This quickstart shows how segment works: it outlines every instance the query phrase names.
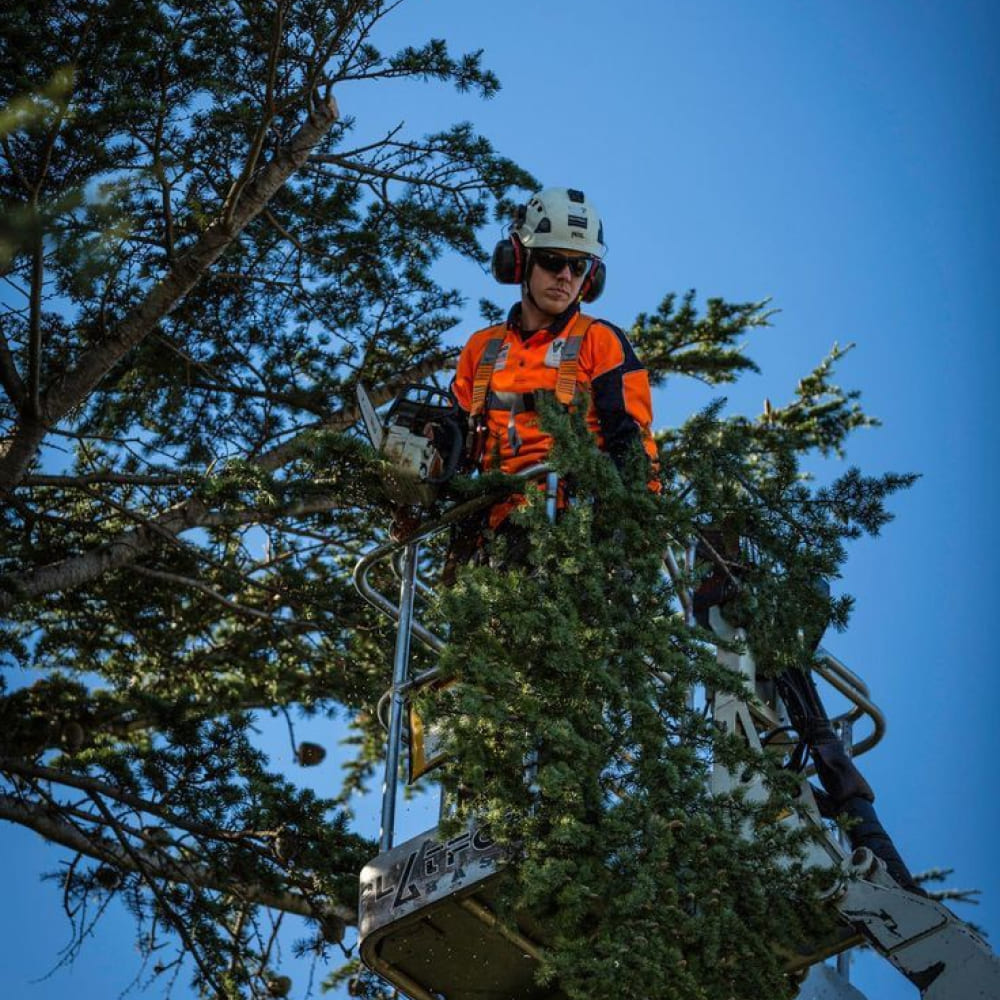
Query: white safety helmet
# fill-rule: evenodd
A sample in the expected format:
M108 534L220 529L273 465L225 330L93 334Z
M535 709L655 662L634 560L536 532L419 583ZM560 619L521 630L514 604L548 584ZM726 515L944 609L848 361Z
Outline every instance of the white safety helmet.
M529 250L543 248L575 250L600 259L606 251L603 235L603 226L595 206L581 190L562 188L547 188L533 195L526 205L520 208L512 230L523 246Z

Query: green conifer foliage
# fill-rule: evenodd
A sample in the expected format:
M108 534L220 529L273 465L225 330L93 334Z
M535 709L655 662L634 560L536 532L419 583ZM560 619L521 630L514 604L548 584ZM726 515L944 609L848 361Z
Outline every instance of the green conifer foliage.
M640 465L623 479L576 421L550 413L560 426L554 460L573 484L574 503L550 526L539 499L514 516L533 540L527 563L506 569L470 568L442 600L451 638L440 666L459 682L424 703L449 733L452 757L441 780L459 802L454 824L475 816L508 846L511 856L507 917L527 913L549 949L542 974L573 1000L597 995L674 1000L795 996L796 985L784 972L784 956L821 938L830 928L817 894L830 875L805 869L800 857L804 835L787 831L776 818L794 805L793 785L777 766L713 727L708 716L689 702L691 689L702 685L717 693L743 691L741 678L719 664L704 632L684 619L673 581L663 570L662 553L697 533L700 513L679 490L649 493ZM708 792L707 771L715 760L746 774L763 772L773 791L769 801L755 803L740 792L715 798Z

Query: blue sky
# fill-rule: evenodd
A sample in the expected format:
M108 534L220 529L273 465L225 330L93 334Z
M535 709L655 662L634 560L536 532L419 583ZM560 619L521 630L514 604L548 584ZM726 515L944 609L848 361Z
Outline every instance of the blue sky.
M885 426L858 434L844 463L831 461L824 476L858 463L865 471L917 471L923 478L893 505L898 517L877 541L856 543L837 589L858 599L852 627L824 644L866 680L888 720L888 736L860 764L876 790L879 812L912 869L955 867L954 886L982 888L981 906L959 910L1000 940L1000 868L994 854L997 669L990 623L997 610L1000 551L994 519L998 435L990 383L999 362L991 270L999 260L1000 204L992 183L998 163L998 7L992 2L757 0L672 0L657 4L509 0L502 7L459 0L410 0L391 16L380 39L386 48L438 35L456 51L483 47L504 88L491 103L428 86L388 84L344 89L337 98L365 135L404 121L418 134L466 119L546 184L582 187L602 209L609 246L607 291L593 311L623 326L671 290L743 301L770 297L780 312L751 351L763 370L727 392L730 412L758 413L765 396L780 404L835 342L858 344L840 367L840 384L861 390L863 403ZM55 867L59 853L19 830L0 829L11 872L8 898L25 900L0 915L0 962L10 996L32 1000L117 997L138 971L128 926L113 915L73 967L40 982L68 934L54 886L38 887L37 872ZM477 326L476 301L484 295L505 303L509 295L472 264L443 260L441 272L468 295L467 322L454 333L456 342ZM885 962L861 955L851 975L872 1000L908 1000L918 994ZM657 426L676 424L715 395L701 386L669 383L655 399ZM315 780L334 788L335 774L320 768ZM500 236L499 227L482 235L487 246ZM311 732L330 745L336 734Z

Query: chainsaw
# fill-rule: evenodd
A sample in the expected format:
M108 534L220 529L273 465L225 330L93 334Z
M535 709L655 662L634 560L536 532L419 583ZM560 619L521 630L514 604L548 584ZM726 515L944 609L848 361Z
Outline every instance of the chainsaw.
M433 386L408 384L401 389L382 419L363 385L358 383L356 393L363 421L370 441L384 463L382 480L391 501L404 506L431 506L437 500L441 487L453 477L459 466L464 445L464 435L456 404L447 392Z

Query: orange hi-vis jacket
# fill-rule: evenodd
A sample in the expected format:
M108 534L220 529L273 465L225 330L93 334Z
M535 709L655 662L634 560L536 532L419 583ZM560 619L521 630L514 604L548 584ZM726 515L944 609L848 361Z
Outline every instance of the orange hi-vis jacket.
M582 389L591 397L586 421L601 448L620 464L635 442L640 444L657 469L657 449L651 434L652 408L648 375L621 330L602 320L596 320L572 308L548 328L526 334L519 330L520 305L513 308L507 322L474 333L459 357L452 393L461 410L475 417L476 404L481 405L486 427L486 443L479 460L482 468L514 473L546 460L553 440L539 428L533 393L541 390L555 393L566 404ZM575 385L558 384L563 351L578 351L575 365L562 368L575 376ZM489 377L483 393L484 372ZM478 371L480 390L475 391ZM489 356L494 358L490 373Z

